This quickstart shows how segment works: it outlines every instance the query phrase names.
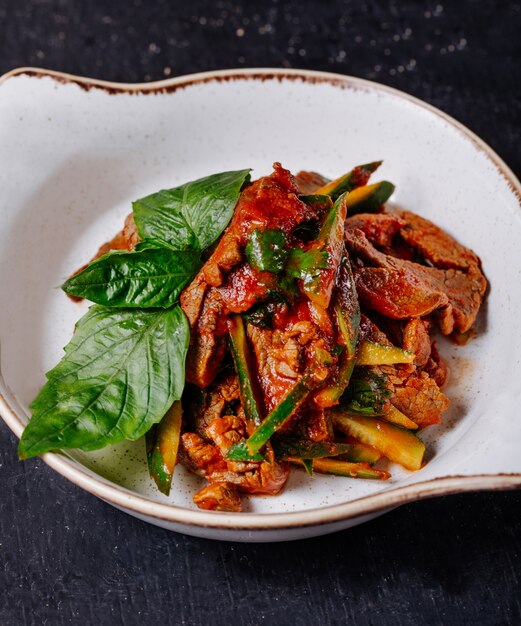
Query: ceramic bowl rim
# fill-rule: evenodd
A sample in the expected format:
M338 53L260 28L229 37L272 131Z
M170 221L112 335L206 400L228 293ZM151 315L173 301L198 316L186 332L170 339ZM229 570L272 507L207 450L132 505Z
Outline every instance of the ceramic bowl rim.
M45 463L79 487L109 503L137 514L161 521L222 530L279 530L323 525L378 513L405 503L437 496L473 491L514 489L521 488L521 473L476 475L450 475L401 486L344 503L295 512L258 514L252 513L228 513L187 509L176 505L158 502L110 482L88 470L61 453L47 453L41 456ZM484 153L507 183L521 204L521 184L509 167L485 142L455 119L436 108L402 91L371 81L351 76L319 71L294 69L256 68L229 69L191 74L148 83L121 83L94 79L41 68L21 67L12 70L0 77L0 86L11 78L24 75L31 77L49 77L61 83L74 83L86 91L95 88L114 94L128 93L137 94L172 93L179 89L210 82L238 80L298 80L309 83L326 83L337 87L379 92L403 99L441 118L474 144L476 148ZM21 437L24 424L13 405L0 393L0 415L16 436Z

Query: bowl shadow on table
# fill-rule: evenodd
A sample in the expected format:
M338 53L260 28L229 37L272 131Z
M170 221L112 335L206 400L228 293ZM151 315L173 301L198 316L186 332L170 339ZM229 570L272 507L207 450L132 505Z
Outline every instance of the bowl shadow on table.
M19 210L12 226L9 240L4 253L5 259L17 259L27 250L38 248L38 254L28 253L22 258L23 262L4 264L2 281L15 285L23 285L27 277L41 277L33 281L29 303L26 290L10 290L10 310L15 311L25 311L23 329L15 322L11 330L18 338L19 350L16 361L8 364L13 378L19 380L28 372L38 372L46 369L44 338L44 317L42 313L49 305L53 292L66 277L89 259L78 256L78 262L64 269L64 259L73 257L72 252L86 228L102 216L138 193L134 177L131 181L125 176L128 166L124 159L107 158L96 156L78 155L64 163L46 180ZM95 186L99 202L93 206L86 191ZM116 232L106 232L105 241L114 236ZM96 247L86 253L92 257L96 251ZM39 390L35 380L33 394ZM64 293L64 305L68 304ZM82 312L78 307L78 319ZM2 323L2 333L6 332Z

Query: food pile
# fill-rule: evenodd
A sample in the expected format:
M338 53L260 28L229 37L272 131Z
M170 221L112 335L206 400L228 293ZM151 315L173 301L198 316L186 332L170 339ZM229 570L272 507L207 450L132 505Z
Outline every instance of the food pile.
M34 415L20 443L20 458L70 446L90 450L124 439L135 439L146 433L149 469L160 490L168 495L177 461L209 482L193 496L199 508L226 511L241 511L241 494L276 494L285 486L291 464L316 472L359 478L386 480L391 474L376 465L383 458L415 471L422 466L425 448L416 431L438 422L450 402L442 391L449 372L430 334L436 329L463 344L469 337L487 287L478 256L431 222L412 212L384 206L395 188L389 181L367 184L380 162L359 166L332 182L313 172L291 173L276 162L273 173L250 183L248 170L215 175L137 200L122 232L100 249L94 260L71 277L62 287L71 296L97 302L80 322L60 364L48 373L48 381L32 405Z

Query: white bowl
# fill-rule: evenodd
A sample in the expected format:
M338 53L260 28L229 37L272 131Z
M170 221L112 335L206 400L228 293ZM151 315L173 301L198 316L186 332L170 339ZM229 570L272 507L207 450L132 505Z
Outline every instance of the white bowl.
M508 167L479 138L440 111L396 90L355 78L318 72L278 70L236 70L207 73L140 85L106 83L27 67L5 75L0 82L0 173L1 181L0 280L2 303L0 311L1 368L0 413L18 437L28 419L28 405L44 381L44 372L54 366L87 304L72 304L56 286L119 229L133 199L217 171L253 167L255 176L267 173L274 160L293 170L313 169L334 177L356 164L383 158L385 163L377 175L398 185L392 200L435 221L479 254L492 289L479 320L478 338L465 348L442 344L453 374L447 393L453 403L442 425L424 431L430 462L415 474L392 466L393 478L386 483L317 476L310 479L302 472L294 472L282 495L250 499L248 512L230 514L197 510L191 499L200 479L178 467L170 498L159 493L147 475L143 443L123 444L97 452L43 455L45 462L79 486L131 514L155 524L192 535L239 541L276 541L313 536L352 526L402 503L438 495L474 490L521 487L520 344L521 328L520 185Z

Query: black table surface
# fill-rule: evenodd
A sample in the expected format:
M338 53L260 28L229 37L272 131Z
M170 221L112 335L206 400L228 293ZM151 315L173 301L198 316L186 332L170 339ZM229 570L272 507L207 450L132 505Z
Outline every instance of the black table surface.
M329 536L285 544L255 545L214 542L171 533L131 518L73 486L38 460L17 462L15 439L2 422L0 434L0 624L137 624L157 622L164 624L521 624L521 492L466 494L407 505L361 526ZM407 91L453 115L487 141L518 175L521 169L521 93L520 56L521 8L519 2L465 1L342 2L193 0L182 5L167 0L122 2L47 0L0 0L0 73L18 66L38 66L104 79L129 82L147 81L204 70L238 67L293 67L332 71L371 79Z

